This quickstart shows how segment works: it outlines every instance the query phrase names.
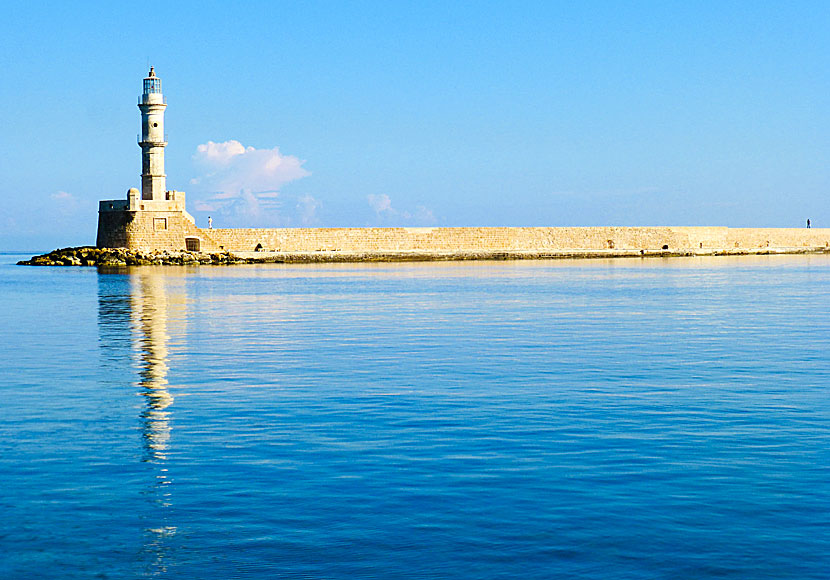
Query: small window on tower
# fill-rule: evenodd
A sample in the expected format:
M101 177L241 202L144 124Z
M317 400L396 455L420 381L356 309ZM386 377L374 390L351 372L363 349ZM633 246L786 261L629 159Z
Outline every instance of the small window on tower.
M167 230L167 219L165 218L154 218L154 224L155 230Z
M153 123L153 127L157 127L158 125L158 123Z

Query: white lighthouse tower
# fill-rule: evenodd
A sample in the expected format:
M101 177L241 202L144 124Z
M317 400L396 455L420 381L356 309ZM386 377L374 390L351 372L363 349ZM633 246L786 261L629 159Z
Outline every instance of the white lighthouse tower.
M164 163L164 148L167 144L164 131L164 112L167 106L162 92L161 79L156 76L152 66L147 77L143 79L143 92L139 99L138 106L141 112L141 135L138 142L142 150L141 200L166 200L166 179Z
M131 187L127 192L126 200L104 200L99 203L98 247L122 247L147 250L182 250L199 251L216 247L199 228L195 227L195 219L185 210L185 192L166 189L164 151L167 144L164 131L164 113L167 106L162 92L161 81L151 66L147 77L143 78L143 91L137 103L141 113L141 133L138 138L142 156L141 190Z

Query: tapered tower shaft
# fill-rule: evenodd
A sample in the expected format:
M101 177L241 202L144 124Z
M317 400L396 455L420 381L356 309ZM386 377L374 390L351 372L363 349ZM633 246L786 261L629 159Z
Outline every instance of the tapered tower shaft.
M160 78L156 77L153 67L151 67L148 76L143 79L143 92L139 100L138 106L141 112L141 135L139 139L139 144L142 150L142 181L141 194L142 200L166 200L166 177L164 163L164 148L167 144L164 131L164 112L167 107L162 91Z

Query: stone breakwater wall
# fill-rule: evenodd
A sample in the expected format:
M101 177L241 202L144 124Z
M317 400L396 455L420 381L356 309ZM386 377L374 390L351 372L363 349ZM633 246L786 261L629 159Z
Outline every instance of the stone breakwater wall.
M292 228L270 229L220 229L202 230L206 248L237 252L355 254L452 254L594 252L613 255L628 255L632 252L668 251L682 253L708 253L738 250L778 250L819 251L830 247L830 229L772 228L768 229L711 227L460 227L456 228Z
M425 229L377 228L206 230L216 238L201 237L198 228L190 228L187 235L198 236L203 245L200 251L157 249L103 248L82 247L61 249L17 263L23 265L66 266L217 265L270 262L287 263L398 261L642 257L654 257L798 253L830 253L830 230L693 228L436 228L440 235L431 237ZM164 236L164 245L176 245L174 238ZM224 244L241 250L227 251Z
M97 246L145 251L192 252L208 253L229 252L247 257L250 252L261 261L331 261L534 258L651 255L705 255L723 253L749 253L816 252L830 250L830 229L780 228L674 227L437 227L415 228L231 228L205 229L196 227L188 214L167 202L141 202L131 211L124 201L101 202Z

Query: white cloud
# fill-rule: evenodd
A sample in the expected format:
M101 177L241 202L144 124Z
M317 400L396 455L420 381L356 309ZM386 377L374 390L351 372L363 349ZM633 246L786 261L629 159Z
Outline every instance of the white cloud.
M267 219L269 213L273 214L279 206L279 192L282 186L311 174L303 167L304 161L294 156L282 154L277 146L271 149L257 149L234 140L219 143L210 141L197 147L193 159L199 174L190 181L197 193L201 193L203 197L195 203L196 210L221 213L255 220Z
M316 212L323 204L310 195L303 195L298 200L296 206L300 223L303 225L313 225L317 223L317 219Z
M414 212L398 210L392 206L391 198L386 194L369 194L367 197L368 204L375 212L378 219L383 222L391 224L398 223L424 225L431 225L437 221L431 209L421 205L416 206Z
M52 194L51 193L50 198L54 200L66 201L75 199L73 195L65 191L59 191Z
M239 141L233 140L221 143L217 143L210 141L208 143L197 146L197 155L201 156L203 159L219 165L227 165L233 157L245 154L246 149Z
M79 210L80 203L77 197L70 193L61 190L53 193L49 196L52 201L52 207L64 215L75 213Z
M378 215L385 214L397 214L398 212L392 208L390 196L383 194L378 195L372 194L368 194L367 199L369 204Z
M436 223L436 219L434 214L432 210L424 206L420 205L417 206L413 217L416 222L420 224L426 225L430 225Z

